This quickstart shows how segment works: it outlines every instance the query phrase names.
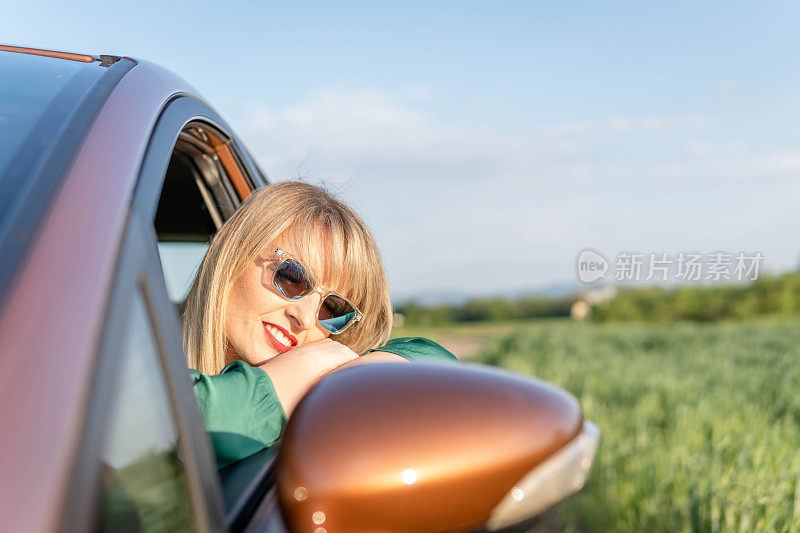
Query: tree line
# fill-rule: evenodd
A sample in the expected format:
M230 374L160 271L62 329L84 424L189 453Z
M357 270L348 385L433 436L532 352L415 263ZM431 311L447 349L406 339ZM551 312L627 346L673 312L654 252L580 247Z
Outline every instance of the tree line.
M396 307L396 311L404 316L406 325L434 325L458 322L491 321L553 317L568 317L570 313L570 308L576 297L571 297L555 299L544 297L532 297L513 300L499 298L481 298L471 299L461 304L449 304L425 305L412 301Z
M757 280L746 284L724 283L701 285L683 285L676 287L620 287L616 297L593 306L589 319L596 322L637 320L656 322L683 320L706 322L727 319L738 319L767 314L787 314L800 313L800 271L777 275L763 275ZM563 298L532 297L516 299L498 298L475 298L460 304L425 305L411 301L397 307L396 311L404 316L406 325L433 325L460 322L569 317L571 305L581 297L577 294Z
M800 272L793 272L780 275L767 275L747 284L726 283L696 286L684 285L673 288L650 287L646 288L622 288L614 299L600 303L592 309L592 320L600 322L634 320L658 322L681 320L707 322L725 319L739 319L768 314L791 314L800 312Z

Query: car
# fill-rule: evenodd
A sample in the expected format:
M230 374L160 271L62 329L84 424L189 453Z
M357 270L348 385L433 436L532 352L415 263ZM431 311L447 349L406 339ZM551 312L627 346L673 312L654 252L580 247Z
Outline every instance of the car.
M218 472L192 388L182 347L177 307L210 238L253 190L268 185L268 178L227 123L184 80L156 64L127 57L81 54L2 45L0 51L0 240L0 389L2 393L0 487L0 528L4 531L331 531L451 531L481 528L502 529L535 517L584 486L600 435L571 394L544 383L498 370L467 364L364 365L331 374L313 388L293 413L281 443Z

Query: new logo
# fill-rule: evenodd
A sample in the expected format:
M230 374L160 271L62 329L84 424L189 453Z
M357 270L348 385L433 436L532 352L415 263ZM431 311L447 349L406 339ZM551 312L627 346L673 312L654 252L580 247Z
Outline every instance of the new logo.
M609 268L609 264L605 257L593 250L589 249L584 249L579 254L577 260L577 272L579 280L584 283L590 283L599 279L604 278Z

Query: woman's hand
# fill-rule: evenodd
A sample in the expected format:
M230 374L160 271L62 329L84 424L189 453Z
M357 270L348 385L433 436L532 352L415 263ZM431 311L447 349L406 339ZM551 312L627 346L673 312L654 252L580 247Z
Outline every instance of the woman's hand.
M304 394L323 376L329 372L347 363L358 359L358 355L346 346L336 341L327 338L322 340L294 348L285 353L275 357L260 366L269 376L280 402L288 417Z

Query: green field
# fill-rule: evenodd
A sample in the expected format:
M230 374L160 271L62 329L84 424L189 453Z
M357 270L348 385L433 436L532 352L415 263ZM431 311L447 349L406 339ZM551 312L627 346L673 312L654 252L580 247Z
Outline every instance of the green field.
M651 324L623 323L601 325L560 321L452 326L444 329L399 329L396 336L423 334L447 344L461 338L487 339L474 360L536 376L561 386L579 398L588 418L596 422L602 431L600 451L589 482L581 494L559 507L557 528L574 531L800 531L800 318L758 318L744 322Z

